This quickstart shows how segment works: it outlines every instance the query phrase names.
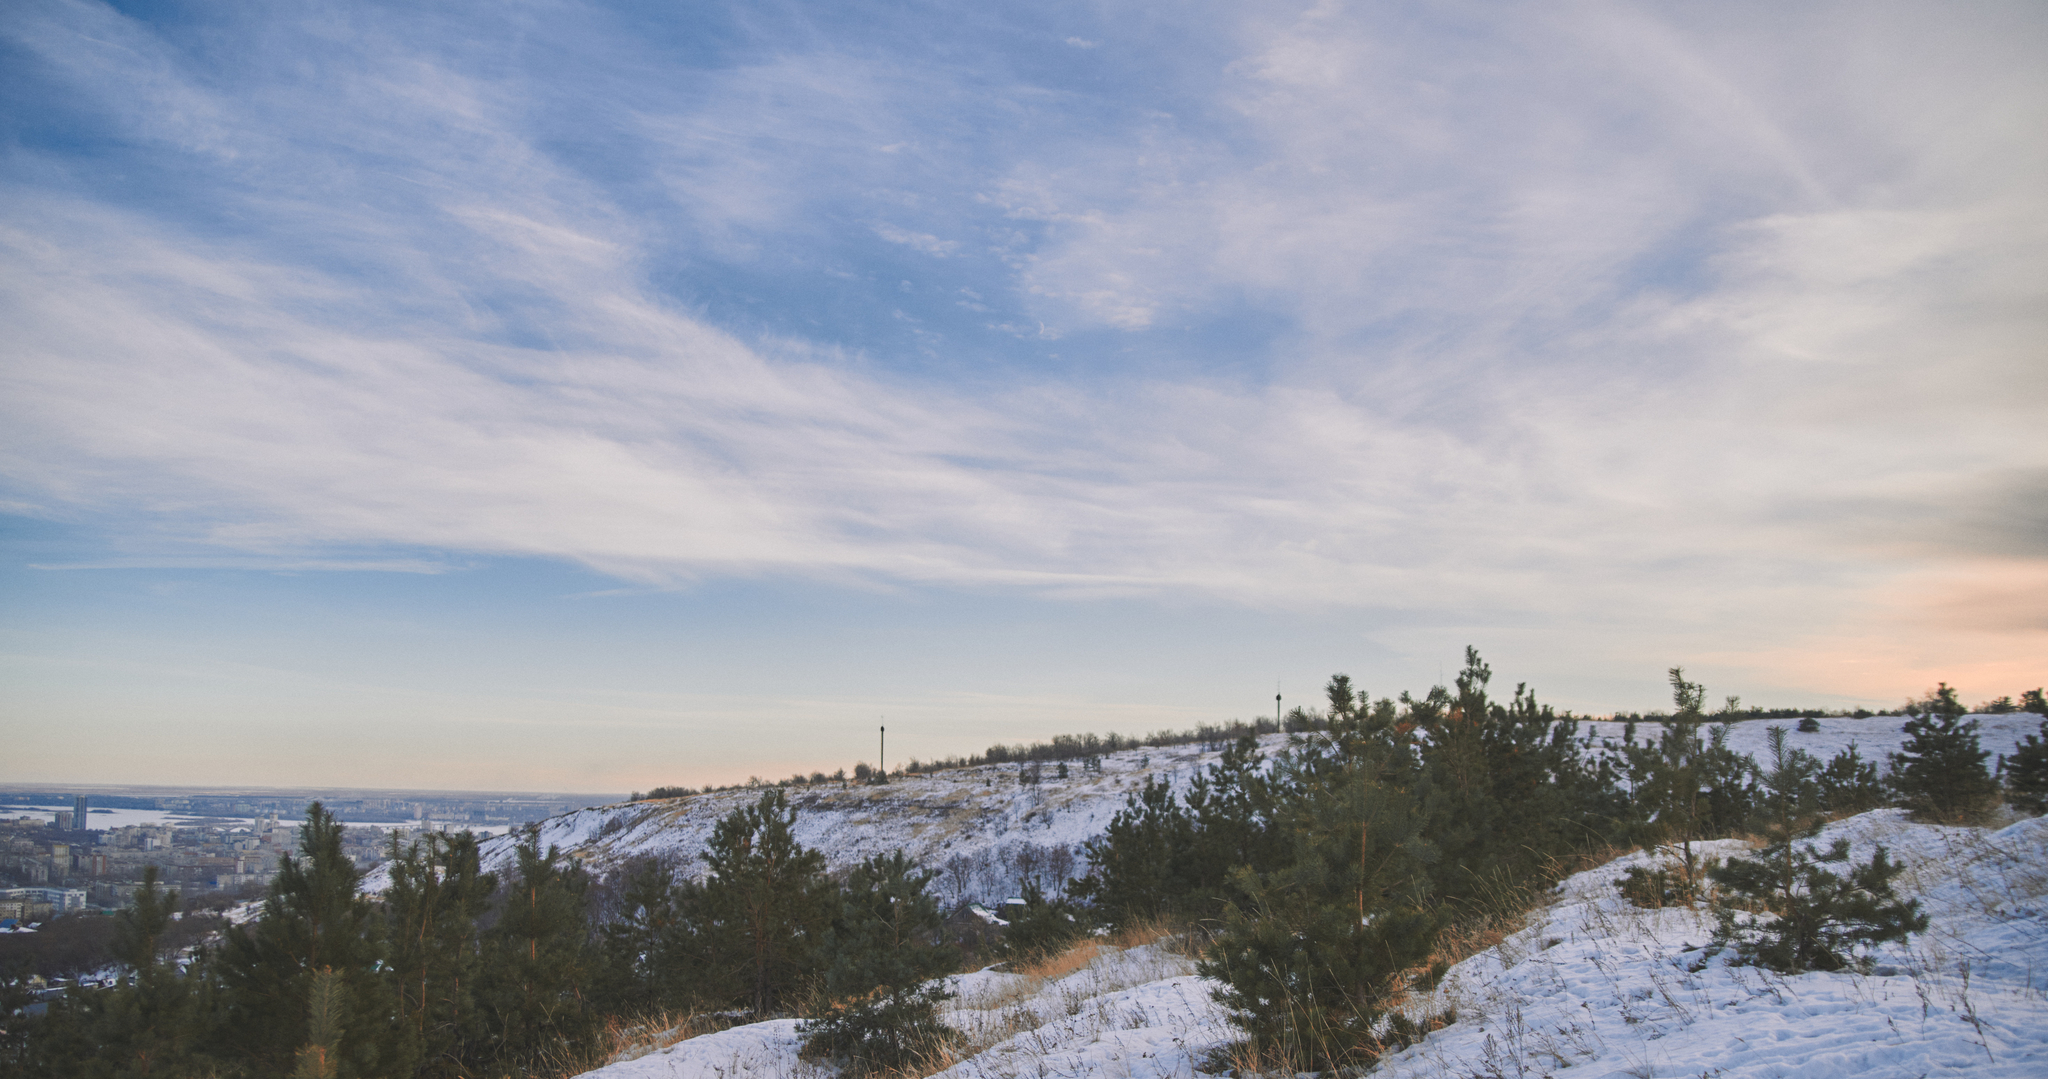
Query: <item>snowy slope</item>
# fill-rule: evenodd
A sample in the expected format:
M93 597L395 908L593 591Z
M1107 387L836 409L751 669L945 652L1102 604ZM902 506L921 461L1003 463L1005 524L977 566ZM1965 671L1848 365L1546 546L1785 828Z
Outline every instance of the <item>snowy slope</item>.
M1499 946L1457 965L1427 1007L1454 1006L1459 1020L1376 1069L1389 1078L1448 1074L1616 1076L1681 1075L1834 1077L1951 1074L2023 1077L2048 1076L2048 819L2026 819L1996 832L1909 824L1898 810L1879 810L1831 825L1817 842L1848 838L1859 861L1881 842L1908 869L1897 888L1921 901L1933 921L1929 932L1879 952L1874 975L1811 973L1789 976L1728 964L1724 955L1695 971L1713 926L1703 911L1636 909L1617 898L1613 881L1651 856L1635 854L1567 880L1554 903ZM1737 840L1708 845L1725 854L1744 850Z
M1373 1074L1395 1079L1430 1076L1615 1076L1829 1077L1968 1075L1996 1078L2048 1076L2048 819L2025 819L1995 831L1912 824L1896 810L1880 810L1833 824L1816 842L1847 838L1859 860L1881 842L1905 868L1898 890L1922 901L1933 922L1928 932L1878 953L1875 974L1778 974L1701 959L1712 921L1703 911L1637 909L1618 899L1613 882L1652 855L1635 854L1567 879L1519 933L1453 967L1437 992L1410 1005L1418 1013L1455 1008L1456 1021L1381 1063ZM1187 1077L1236 1036L1186 958L1153 945L1121 952L1108 948L1084 969L1050 982L988 971L952 978L959 995L947 1019L968 1037L962 1060L941 1074L956 1079L1037 1076ZM797 1025L786 1019L692 1039L587 1073L588 1079L693 1079L831 1075L831 1069L797 1060ZM1724 856L1746 849L1738 840L1707 845Z
M1024 879L1036 879L1049 893L1058 894L1067 877L1081 873L1080 844L1101 833L1127 797L1151 777L1182 786L1221 753L1188 746L1128 750L1104 756L1101 773L1083 773L1079 761L1069 762L1070 779L1058 779L1051 764L1038 785L1020 785L1016 765L986 766L896 779L886 786L815 786L787 788L800 843L823 851L834 871L899 847L924 867L941 873L935 887L948 906L971 898L991 902L1016 893ZM762 791L742 789L672 799L590 808L550 818L540 824L540 844L557 846L598 874L637 858L651 855L677 858L686 875L702 875L701 853L719 818L758 799ZM1822 718L1820 733L1791 734L1789 743L1825 760L1854 742L1866 760L1881 762L1902 742L1900 715L1856 719ZM2039 730L2039 715L1980 715L1982 746L1993 753L2010 753L2022 735ZM1765 757L1768 726L1796 724L1789 721L1745 721L1734 726L1729 745L1739 753ZM485 841L484 868L503 872L512 866L516 834ZM1581 738L1620 741L1621 723L1581 723ZM365 879L365 891L381 891L389 882L381 868ZM1260 740L1268 755L1285 745L1288 735L1269 735ZM1639 725L1637 740L1655 740L1658 724Z
M958 1062L935 1074L946 1079L1011 1079L1023 1076L1114 1076L1129 1079L1192 1075L1207 1054L1234 1038L1226 1017L1210 996L1211 983L1192 975L1193 961L1158 943L1122 950L1104 945L1089 964L1060 978L1046 979L988 970L946 979L956 995L942 1018L962 1034ZM585 1074L584 1079L758 1079L837 1075L836 1068L799 1059L798 1021L780 1020L753 1024L672 1044Z
M1103 756L1100 773L1083 773L1080 760L1068 762L1070 778L1056 779L1056 765L1046 764L1039 784L1019 784L1017 765L986 766L897 778L882 786L822 784L784 789L797 814L795 833L801 844L824 852L831 870L846 868L871 855L901 849L926 868L942 873L935 886L948 905L970 898L993 901L1016 893L1024 879L1034 878L1052 895L1061 891L1067 878L1081 873L1080 844L1101 833L1126 799L1150 778L1183 786L1221 753L1195 745L1129 750ZM704 873L700 857L719 819L760 799L762 789L738 789L671 799L590 808L550 818L538 825L541 847L556 846L599 874L649 855L678 858L686 876ZM513 864L517 833L488 840L483 845L484 868L504 872ZM365 879L366 892L388 888L388 875L380 870ZM1284 734L1261 739L1268 753L1285 744Z

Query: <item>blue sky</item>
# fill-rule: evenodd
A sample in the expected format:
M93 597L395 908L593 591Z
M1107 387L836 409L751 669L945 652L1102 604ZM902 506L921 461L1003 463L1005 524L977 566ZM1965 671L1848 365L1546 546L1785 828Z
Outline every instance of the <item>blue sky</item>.
M0 715L9 745L0 781L344 784L613 790L850 766L887 715L902 754L942 755L1066 731L1147 730L1250 715L1343 669L1378 694L1427 688L1473 643L1500 674L1582 712L1657 707L1670 664L1755 703L1890 704L1943 678L1980 700L2048 678L2048 332L2048 20L2038 5L946 4L106 4L25 0L0 15Z

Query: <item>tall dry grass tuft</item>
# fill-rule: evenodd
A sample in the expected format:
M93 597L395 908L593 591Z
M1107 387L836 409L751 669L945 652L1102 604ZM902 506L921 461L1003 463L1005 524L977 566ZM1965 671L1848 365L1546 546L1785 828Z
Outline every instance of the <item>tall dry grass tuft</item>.
M1010 972L1041 981L1054 981L1088 967L1108 950L1100 940L1086 939L1071 946L1062 952L1046 956L1031 962L1012 965Z
M634 1015L606 1017L590 1042L578 1051L564 1050L554 1053L528 1073L536 1079L567 1079L612 1063L636 1059L694 1037L727 1029L735 1024L735 1018L728 1014L658 1008Z

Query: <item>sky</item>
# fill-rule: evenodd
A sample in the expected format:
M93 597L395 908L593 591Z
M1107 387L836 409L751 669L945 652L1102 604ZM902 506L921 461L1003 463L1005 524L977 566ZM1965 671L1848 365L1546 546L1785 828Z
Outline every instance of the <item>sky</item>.
M2008 4L423 2L262 5L14 0L0 15L0 781L614 790L729 782L873 762L886 724L890 764L1071 732L1151 732L1313 704L1335 671L1382 696L1446 681L1474 645L1507 687L1586 714L1664 706L1668 667L1756 706L1888 707L1946 680L1974 704L2048 680L2048 7Z

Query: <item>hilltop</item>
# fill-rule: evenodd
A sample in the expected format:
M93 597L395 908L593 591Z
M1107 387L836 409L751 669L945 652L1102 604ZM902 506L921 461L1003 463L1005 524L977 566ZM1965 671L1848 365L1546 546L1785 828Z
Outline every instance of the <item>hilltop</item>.
M941 874L935 885L945 903L999 900L1033 879L1050 894L1059 894L1067 878L1083 872L1082 844L1100 834L1127 799L1150 779L1180 788L1221 755L1223 743L1131 748L1101 755L1099 772L1069 760L1065 778L1048 762L1038 783L1021 783L1019 764L982 765L892 777L887 784L809 784L783 787L797 814L798 841L825 854L830 870L844 869L873 854L901 849L919 864ZM719 818L757 800L766 788L742 787L675 798L627 802L564 813L536 824L540 846L556 846L600 877L647 856L673 860L686 878L705 872L698 858ZM1825 760L1854 743L1865 759L1880 762L1901 745L1903 715L1880 715L1863 718L1822 717L1817 732L1792 734L1790 743ZM2041 716L2024 713L1971 715L1981 726L1981 743L1991 754L2010 753L2023 735L2039 730ZM1793 719L1751 719L1733 723L1728 746L1737 753L1761 757L1769 726L1794 727ZM511 866L522 831L487 839L483 845L484 868L501 871ZM1578 735L1596 746L1623 738L1623 723L1582 720ZM1269 755L1294 735L1266 734L1258 742ZM1652 720L1637 725L1636 741L1654 740L1661 725ZM365 879L365 891L379 891L389 884L381 869Z
M1083 871L1081 844L1100 834L1127 798L1149 780L1181 787L1221 755L1222 743L1137 748L1100 755L1098 770L1078 759L1066 762L1065 778L1056 763L1043 763L1037 782L1021 782L1031 765L981 765L891 777L886 784L822 783L783 787L797 813L796 836L805 846L824 851L830 870L844 869L871 855L901 849L920 865L941 872L937 886L946 902L1001 899L1033 879L1051 895L1063 892L1066 879ZM643 857L673 859L684 877L700 877L705 869L697 858L720 818L759 799L766 787L741 788L588 808L551 817L535 826L541 848L555 846L601 877ZM527 832L516 832L486 840L482 852L485 869L502 871L513 863L515 846ZM365 879L365 891L382 891L389 879L381 870ZM1288 735L1264 735L1259 741L1268 752L1284 744Z

